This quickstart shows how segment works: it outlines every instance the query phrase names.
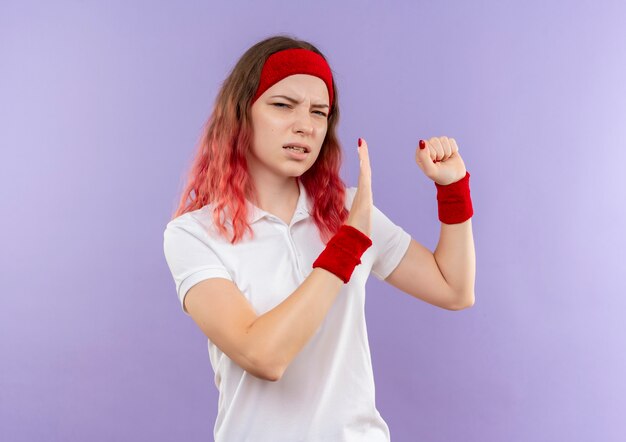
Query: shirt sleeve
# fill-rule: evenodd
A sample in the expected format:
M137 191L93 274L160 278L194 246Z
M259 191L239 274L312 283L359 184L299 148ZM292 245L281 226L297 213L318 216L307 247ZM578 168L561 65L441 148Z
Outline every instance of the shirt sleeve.
M375 206L373 206L372 215L372 241L376 246L376 256L372 268L372 273L380 280L384 280L398 265L408 249L412 238L403 228L393 222L381 211Z
M188 226L174 221L169 222L164 232L164 252L167 263L174 280L179 302L184 313L190 317L184 306L184 298L190 288L203 280L215 277L221 277L232 281L233 279L218 256L206 241L207 235L202 231L200 226Z
M372 266L371 273L380 280L384 280L398 265L408 249L412 239L410 235L401 227L392 222L387 216L374 205L372 209L372 225L371 238L376 256ZM350 210L354 198L356 193L357 187L346 187L346 209Z

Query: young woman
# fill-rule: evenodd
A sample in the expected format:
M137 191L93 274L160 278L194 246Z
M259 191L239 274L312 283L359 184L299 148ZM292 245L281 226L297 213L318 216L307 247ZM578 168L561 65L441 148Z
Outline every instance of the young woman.
M325 57L311 43L278 35L259 42L246 51L222 85L202 139L177 211L164 231L164 251L182 307L208 338L208 350L219 394L218 413L214 429L215 441L390 441L390 430L376 408L374 382L364 313L365 284L370 272L413 296L454 311L473 303L473 248L469 219L472 215L468 177L453 138L432 138L417 152L416 161L428 176L437 179L440 218L447 223L447 242L454 245L441 250L445 279L432 254L373 205L367 143L359 138L360 173L357 187L346 188L339 176L342 154L336 131L339 113L337 88Z

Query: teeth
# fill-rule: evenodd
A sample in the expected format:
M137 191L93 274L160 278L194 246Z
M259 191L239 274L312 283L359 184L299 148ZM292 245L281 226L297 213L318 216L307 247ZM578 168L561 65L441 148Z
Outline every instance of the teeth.
M305 152L305 149L300 147L288 146L285 147L285 148L298 151L301 152Z

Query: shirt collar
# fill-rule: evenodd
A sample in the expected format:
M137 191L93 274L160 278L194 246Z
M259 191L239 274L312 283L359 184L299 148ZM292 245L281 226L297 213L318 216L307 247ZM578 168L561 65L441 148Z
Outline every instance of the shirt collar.
M312 211L312 207L309 200L304 186L298 178L297 181L300 192L294 216L294 220L305 217L310 215ZM275 217L274 215L256 206L246 199L245 201L248 213L248 224L252 224L264 217ZM225 221L232 226L232 224L230 217L227 217Z

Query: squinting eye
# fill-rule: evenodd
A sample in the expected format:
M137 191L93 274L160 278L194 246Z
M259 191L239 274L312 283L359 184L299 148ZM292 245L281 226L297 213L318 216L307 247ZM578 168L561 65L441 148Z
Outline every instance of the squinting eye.
M284 103L272 103L273 106L281 107L285 107L290 108L290 107L288 104ZM315 112L324 117L328 117L326 116L328 115L321 111L315 111Z

